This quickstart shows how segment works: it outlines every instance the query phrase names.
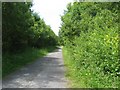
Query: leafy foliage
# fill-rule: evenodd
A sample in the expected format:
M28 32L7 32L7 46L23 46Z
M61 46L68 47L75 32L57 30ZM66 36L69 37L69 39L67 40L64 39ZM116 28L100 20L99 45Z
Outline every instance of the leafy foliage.
M119 38L118 33L118 23L119 25L118 18L118 3L111 2L107 3L98 3L88 2L84 3L76 2L72 5L70 3L67 7L67 11L65 11L65 15L61 17L63 23L62 24L61 30L59 33L61 43L67 48L68 54L70 58L68 63L72 63L73 65L70 64L72 68L72 71L76 74L73 74L74 78L76 78L76 81L84 83L83 87L118 87L120 83L119 82L119 78L120 78L118 74L120 71L120 61L118 53L118 42ZM91 80L85 80L85 78L89 79ZM76 86L79 87L79 85Z
M5 2L3 3L2 4L2 16L3 21L2 23L3 43L3 50L4 52L7 51L13 52L22 49L26 48L28 46L37 47L41 48L40 47L46 46L55 45L57 44L57 37L51 29L51 27L45 24L44 20L40 18L38 14L37 13L33 13L30 8L32 7L32 3L27 3L23 2L17 3L9 2Z
M32 3L20 2L19 3L15 2L6 2L2 3L2 47L3 51L2 56L2 65L3 77L15 70L35 60L37 58L46 55L46 53L50 51L50 49L56 49L52 47L55 47L57 44L57 38L59 38L55 35L50 26L45 24L44 20L40 18L38 14L31 11ZM46 49L43 49L44 48Z

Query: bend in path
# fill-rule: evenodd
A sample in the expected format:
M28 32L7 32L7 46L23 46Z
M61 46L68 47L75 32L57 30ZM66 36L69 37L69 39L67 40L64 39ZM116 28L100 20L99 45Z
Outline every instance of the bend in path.
M65 79L64 72L65 72L63 60L62 56L62 52L61 48L53 52L48 54L49 55L42 57L44 58L39 59L32 64L28 65L23 68L22 68L19 70L11 74L4 79L2 83L3 84L3 88L65 88L66 86L67 80Z

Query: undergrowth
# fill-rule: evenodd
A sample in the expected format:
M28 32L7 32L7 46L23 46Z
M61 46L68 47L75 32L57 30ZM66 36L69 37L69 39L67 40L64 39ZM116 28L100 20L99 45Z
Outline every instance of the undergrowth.
M39 58L44 56L49 52L53 51L56 47L49 47L45 48L40 48L42 49L34 48L27 48L24 52L22 51L23 52L12 53L8 52L10 53L3 53L2 60L2 77L4 77L11 73L12 72L22 67L23 66L24 66L33 62Z

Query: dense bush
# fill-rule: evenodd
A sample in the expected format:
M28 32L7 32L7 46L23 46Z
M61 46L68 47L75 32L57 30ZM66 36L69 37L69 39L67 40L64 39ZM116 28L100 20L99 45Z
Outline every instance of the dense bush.
M46 25L46 24L43 19L42 20L38 14L31 11L32 3L24 2L3 2L2 5L2 52L2 68L3 74L2 72L3 77L17 69L45 55L50 51L54 50L57 43L57 37L54 33L49 25Z
M69 4L67 8L68 10L66 11L64 16L62 16L62 21L63 21L61 29L59 36L61 37L61 41L67 49L70 61L66 63L68 63L72 62L73 65L70 64L73 69L73 73L77 73L78 74L74 74L74 76L78 82L84 83L83 87L118 87L120 84L119 78L120 78L118 74L120 71L120 61L118 53L118 42L119 38L118 33L118 3L113 3L115 2L109 3L85 3L75 2L73 5Z
M51 29L51 27L45 24L44 20L39 17L38 14L31 11L32 3L24 2L14 3L16 2L6 2L2 3L2 31L3 51L4 52L8 51L12 52L24 49L29 46L34 47L39 47L39 48L43 46L49 46L56 45L57 43L57 37Z

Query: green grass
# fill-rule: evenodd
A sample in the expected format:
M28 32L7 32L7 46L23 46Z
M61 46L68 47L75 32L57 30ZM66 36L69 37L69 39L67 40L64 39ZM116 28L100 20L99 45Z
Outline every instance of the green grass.
M75 62L72 61L68 51L67 52L67 48L63 47L62 51L63 51L64 64L65 64L67 70L66 71L65 75L66 77L69 81L70 82L68 87L73 88L81 88L80 82L77 80L76 75L78 72L76 72L74 68L74 64L73 63ZM83 84L82 86L84 86ZM77 83L77 81L78 81L78 82Z
M23 66L24 66L33 62L39 58L45 56L47 53L52 51L56 49L56 47L49 47L45 48L40 48L42 49L34 48L27 48L24 52L14 53L15 54L11 53L4 53L2 57L2 76L3 78L12 72L22 67Z

